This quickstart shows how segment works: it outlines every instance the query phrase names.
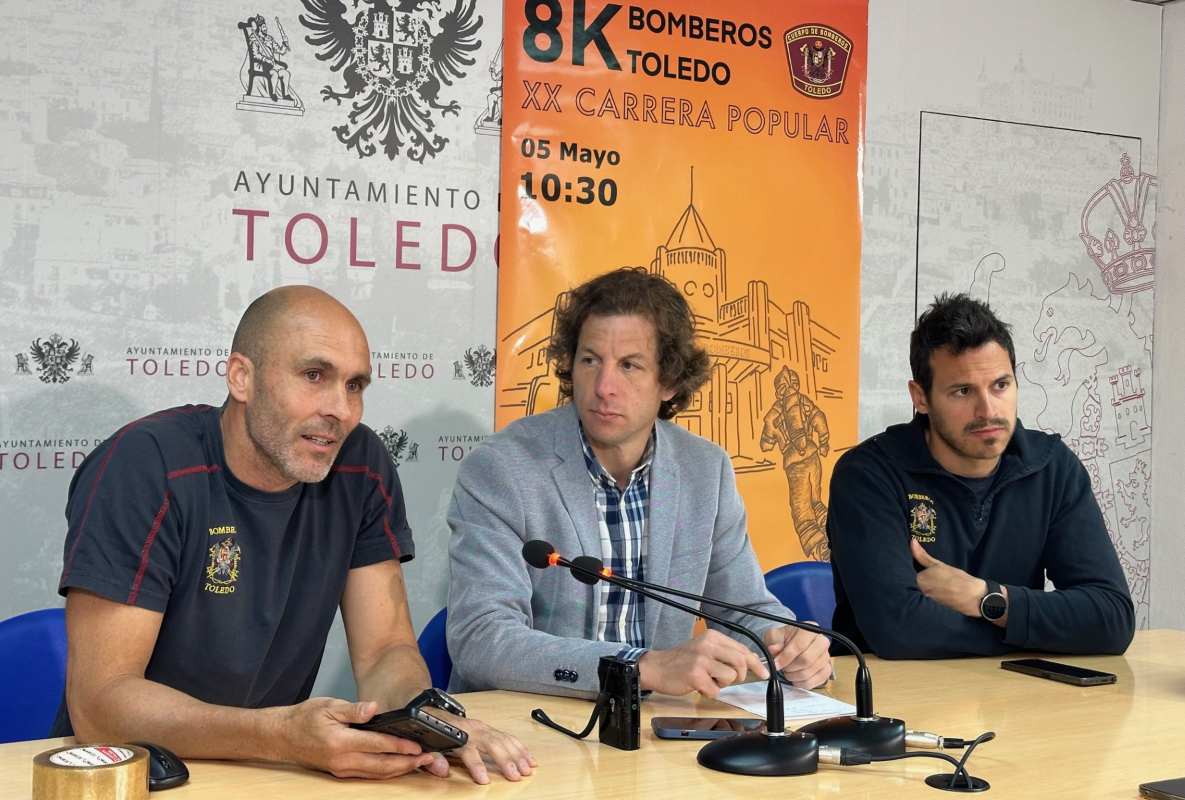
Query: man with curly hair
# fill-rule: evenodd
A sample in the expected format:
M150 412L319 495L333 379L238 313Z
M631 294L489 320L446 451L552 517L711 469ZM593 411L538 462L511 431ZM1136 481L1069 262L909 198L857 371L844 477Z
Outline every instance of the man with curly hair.
M611 655L637 661L641 688L676 695L697 691L711 698L751 672L766 677L766 666L741 641L713 628L693 636L693 617L610 585L581 586L562 570L531 570L520 556L524 541L546 538L567 555L587 554L602 558L618 576L663 584L776 614L793 615L767 591L747 534L746 516L728 455L721 449L670 420L687 407L708 377L709 358L695 343L694 317L682 294L665 279L639 268L623 268L593 279L571 291L557 314L548 353L568 404L515 422L474 450L462 465L448 514L451 530L448 641L454 664L452 688L467 690L490 688L583 696L597 693L599 658ZM817 687L832 673L824 637L729 611L719 613L762 634L782 673L796 685Z

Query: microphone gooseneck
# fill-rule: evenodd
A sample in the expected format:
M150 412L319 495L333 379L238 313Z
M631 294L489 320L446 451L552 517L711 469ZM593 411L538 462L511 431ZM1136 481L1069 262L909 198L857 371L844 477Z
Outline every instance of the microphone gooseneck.
M948 748L966 747L962 760L956 760L943 753L905 751L907 734L903 720L875 716L873 709L871 676L861 650L850 639L830 629L668 587L616 576L598 558L581 555L570 561L562 557L549 543L537 539L524 544L523 554L528 563L539 568L565 565L576 579L591 586L602 580L715 623L750 638L766 658L770 673L767 695L767 732L742 734L713 741L700 750L697 761L705 767L731 773L772 776L815 773L819 762L850 765L919 757L941 758L956 766L954 773L928 776L927 785L948 791L977 792L989 788L987 781L969 774L965 766L976 746L995 737L993 732L984 733L972 741L909 731L911 745ZM823 635L846 646L859 661L855 679L856 715L822 719L790 733L785 733L782 693L773 659L761 638L743 626L674 601L658 593L667 594L761 618Z
M580 581L589 583L610 577L626 588L655 591L742 613L826 636L844 646L856 657L858 664L855 682L855 715L828 718L803 726L800 731L815 735L821 745L860 750L873 755L887 755L904 753L906 748L905 723L899 719L876 716L874 709L871 674L861 651L851 639L833 630L751 608L671 588L619 576L607 575L602 560L590 556L580 556L566 564ZM553 552L550 544L542 542L538 549ZM572 566L577 564L583 573L583 578ZM773 660L768 660L773 675ZM524 554L531 543L524 546Z
M582 555L572 562L556 553L549 543L533 540L524 544L523 555L530 565L545 568L555 565L567 567L578 580L591 585L601 580L617 585L660 603L710 621L750 639L767 660L769 675L767 683L767 718L765 731L738 735L712 741L700 750L697 759L701 765L712 769L738 774L774 776L809 774L818 770L818 743L813 735L785 730L782 687L773 664L774 660L761 638L745 627L726 619L677 602L635 582L614 576L598 559ZM548 554L540 558L545 548Z
M735 611L822 635L841 644L855 656L858 662L856 681L857 717L870 718L874 716L870 674L863 654L851 639L833 630L760 610L687 592L669 587L664 587L633 579L614 576L620 581L639 587L668 594ZM573 563L580 562L582 568L600 574L604 568L602 560L589 556L579 556ZM584 578L577 578L586 582Z

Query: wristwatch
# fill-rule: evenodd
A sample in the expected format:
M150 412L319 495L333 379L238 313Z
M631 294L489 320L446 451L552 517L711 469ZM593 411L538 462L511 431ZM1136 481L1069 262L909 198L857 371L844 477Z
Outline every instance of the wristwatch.
M449 712L461 717L467 716L463 706L454 698L445 691L435 688L430 688L423 691L409 702L406 707L409 711L413 711L424 706L432 707Z
M979 607L981 617L990 621L995 621L1004 617L1008 609L1007 599L1003 591L1003 587L997 582L990 579L985 579L987 586L987 591L981 599Z

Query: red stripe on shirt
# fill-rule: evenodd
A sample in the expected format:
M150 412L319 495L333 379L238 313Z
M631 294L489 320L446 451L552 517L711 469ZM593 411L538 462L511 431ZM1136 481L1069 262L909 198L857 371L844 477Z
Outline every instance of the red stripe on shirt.
M220 465L196 465L171 471L166 476L168 480L172 480L194 474L210 474L220 471Z
M367 478L375 481L389 511L393 504L392 496L387 492L380 474L372 470L366 465L339 465L333 468L334 472L350 474L360 474ZM396 558L401 558L401 550L390 526L388 515L384 515L383 521L385 534L391 545Z
M377 485L387 507L390 509L393 503L392 497L387 491L382 481L382 476L378 473L373 471L366 465L339 465L334 467L334 471L353 474L364 474L366 478L376 481Z
M166 491L163 501L155 517L151 528L142 547L140 564L127 600L128 605L134 605L138 596L141 584L149 562L150 551L170 505L170 493Z
M148 421L162 418L176 414L189 414L207 410L211 407L207 405L201 405L188 408L177 408L161 411L134 421L126 425L116 433L115 438L100 464L98 473L93 482L87 500L83 515L78 527L78 534L68 556L65 561L63 572L63 581L70 572L74 556L85 532L86 526L95 496L102 478L116 451L124 435L139 425Z
M394 553L397 559L401 558L401 550L389 524L389 519L385 514L383 519L384 527L384 531L392 547Z

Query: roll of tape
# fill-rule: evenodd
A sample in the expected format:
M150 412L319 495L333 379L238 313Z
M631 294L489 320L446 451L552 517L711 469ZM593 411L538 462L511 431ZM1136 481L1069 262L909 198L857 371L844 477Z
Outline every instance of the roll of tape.
M42 752L33 758L33 800L148 800L148 752L139 746L73 745Z

